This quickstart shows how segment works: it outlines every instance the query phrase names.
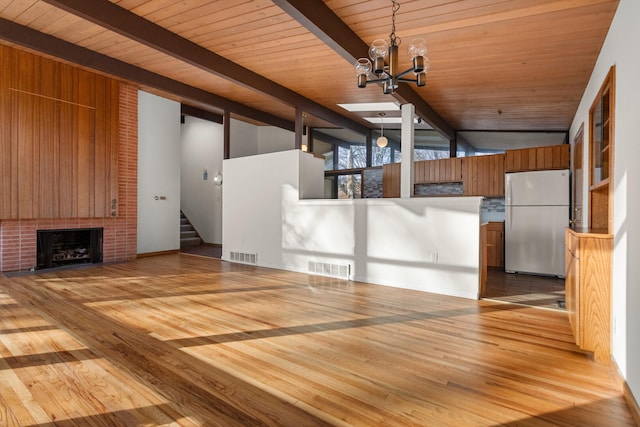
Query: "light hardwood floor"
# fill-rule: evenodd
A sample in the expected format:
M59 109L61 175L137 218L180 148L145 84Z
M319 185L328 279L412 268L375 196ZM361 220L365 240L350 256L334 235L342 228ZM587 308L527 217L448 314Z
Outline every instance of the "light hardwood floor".
M594 363L573 344L567 318L564 312L486 301L477 301L227 263L197 256L178 254L139 259L130 263L0 278L0 426L101 426L204 425L231 426L275 425L294 426L334 425L377 426L634 426L612 367Z

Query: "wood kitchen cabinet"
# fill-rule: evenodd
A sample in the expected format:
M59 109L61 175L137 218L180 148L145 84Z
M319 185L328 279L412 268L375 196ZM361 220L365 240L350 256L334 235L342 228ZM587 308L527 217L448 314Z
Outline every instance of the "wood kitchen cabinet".
M506 151L505 168L505 172L515 172L559 169L570 169L570 144L559 145L511 150Z
M613 165L611 161L614 143L614 116L615 96L614 92L615 84L615 67L612 67L599 92L590 111L589 160L589 226L596 228L612 229L613 185L611 181L613 174Z
M401 185L400 181L401 177L401 163L383 164L383 198L399 198L401 194Z
M500 197L504 196L504 168L505 154L465 157L462 166L462 171L463 191L465 196L473 196Z
M487 266L494 268L504 269L504 222L489 222L487 225L487 235L486 239L487 249Z
M463 158L444 158L446 159L429 160L419 161L415 162L414 180L415 184L432 183L439 183L462 182L462 172Z
M565 289L566 307L569 319L577 345L582 349L592 352L595 361L607 363L610 359L611 275L612 236L606 232L602 233L587 229L580 231L566 228L566 270Z

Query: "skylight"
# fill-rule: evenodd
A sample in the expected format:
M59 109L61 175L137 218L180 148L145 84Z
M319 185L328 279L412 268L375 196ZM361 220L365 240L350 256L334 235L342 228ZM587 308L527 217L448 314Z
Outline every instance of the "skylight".
M398 103L390 102L382 102L378 103L363 103L341 104L336 104L350 112L369 112L392 111L397 111L400 109L400 105Z

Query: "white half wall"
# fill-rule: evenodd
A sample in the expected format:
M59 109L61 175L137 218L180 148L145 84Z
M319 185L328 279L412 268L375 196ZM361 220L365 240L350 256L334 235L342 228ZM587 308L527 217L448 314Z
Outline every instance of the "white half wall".
M137 254L175 250L179 248L180 173L180 104L139 90L138 97L138 230Z
M335 200L323 200L323 161L297 150L227 160L223 161L227 180L223 200L223 259L230 260L230 251L257 254L258 265L292 271L308 272L310 263L324 263L349 267L351 279L378 284L477 299L479 286L479 255L480 197Z
M589 110L611 66L616 65L615 88L614 132L615 136L613 159L614 170L613 179L614 190L613 213L614 241L612 299L612 353L615 361L636 399L640 399L640 341L637 334L640 329L640 287L638 283L640 272L640 225L636 215L640 210L640 169L638 163L640 148L637 123L640 116L640 55L638 44L640 38L640 2L636 0L621 0L609 31L570 129L570 141L574 138L583 122L585 147L583 163L588 173ZM585 199L588 192L588 175L583 178Z
M181 164L180 173L181 199L180 206L184 213L205 243L222 244L222 195L223 187L215 184L214 178L218 173L223 174L222 168L224 132L222 124L216 123L185 115L184 123L181 127Z

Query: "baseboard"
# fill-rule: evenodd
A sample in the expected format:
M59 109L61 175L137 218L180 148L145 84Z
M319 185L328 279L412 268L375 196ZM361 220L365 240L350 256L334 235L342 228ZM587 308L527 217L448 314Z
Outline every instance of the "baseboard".
M636 399L623 376L614 358L612 358L611 361L614 373L616 374L622 385L623 396L628 405L630 411L635 422L637 426L640 426L640 407Z
M623 383L623 393L624 397L628 404L630 410L635 421L636 425L640 426L640 407L632 392L629 387L627 382L625 380Z
M167 255L180 253L178 249L174 250L170 250L164 251L152 252L137 254L137 258L154 257L152 256Z

